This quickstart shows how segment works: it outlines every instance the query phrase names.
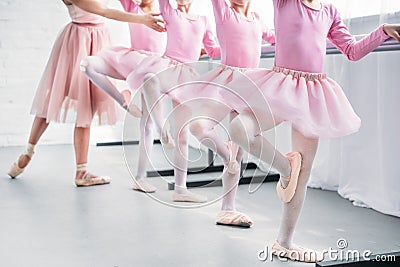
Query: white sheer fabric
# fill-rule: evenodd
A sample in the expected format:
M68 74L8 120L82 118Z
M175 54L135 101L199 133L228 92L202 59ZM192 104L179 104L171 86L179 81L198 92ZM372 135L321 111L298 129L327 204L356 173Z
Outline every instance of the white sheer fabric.
M333 140L321 140L320 146L309 186L330 190L337 190L340 195L352 201L356 205L372 208L383 213L400 217L400 185L399 181L400 169L399 158L400 138L400 122L398 116L400 112L400 89L397 82L400 68L400 51L372 53L357 63L350 62L341 55L332 55L327 57L326 72L342 86L354 108L362 120L362 126L359 132L350 136ZM354 34L367 33L382 22L395 23L400 23L400 12L394 14L370 16L361 18L349 19L346 23ZM385 1L376 1L384 11L390 6L390 0ZM395 5L400 1L393 1Z

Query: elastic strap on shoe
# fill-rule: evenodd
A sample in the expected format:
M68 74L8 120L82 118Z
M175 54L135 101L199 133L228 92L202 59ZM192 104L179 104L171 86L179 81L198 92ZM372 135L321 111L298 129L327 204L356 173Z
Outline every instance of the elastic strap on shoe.
M27 157L32 158L34 154L35 145L30 143L29 142L24 153L24 155L29 156Z
M87 169L87 163L83 163L85 164L80 164L76 166L76 170L79 171L86 171Z

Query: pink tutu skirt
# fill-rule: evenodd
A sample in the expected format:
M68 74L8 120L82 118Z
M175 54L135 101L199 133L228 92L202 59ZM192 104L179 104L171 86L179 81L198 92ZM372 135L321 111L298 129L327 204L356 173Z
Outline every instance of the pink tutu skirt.
M247 78L246 74L256 69L239 68L223 65L219 65L202 75L198 76L196 80L192 80L191 83L186 85L183 90L178 89L170 93L172 98L179 103L189 105L193 108L202 108L207 101L210 101L229 106L231 110L245 110L247 95L257 92L255 85L251 80ZM239 89L246 86L246 90L239 90ZM259 97L263 97L260 93ZM240 91L241 95L237 94ZM252 85L254 88L250 88Z
M112 47L104 49L99 53L98 52L97 56L102 58L111 65L112 65L115 70L122 76L126 78L131 73L136 70L143 60L150 56L161 56L156 53L151 52L142 50L137 50L130 48L115 46L117 47Z
M173 96L179 103L186 103L193 108L199 108L195 103L196 98L207 99L227 105L231 109L239 113L251 112L259 116L271 114L279 121L286 121L306 136L313 138L333 138L348 135L358 131L362 122L356 114L340 86L324 74L302 72L276 67L272 70L260 69L243 69L226 66L219 66L199 78L203 84L195 87L191 90L183 90L175 92Z
M140 89L143 84L145 76L149 74L153 74L155 78L157 77L160 83L160 89L161 93L169 95L171 92L175 91L177 87L181 85L191 81L196 80L199 75L194 68L191 63L182 63L166 56L150 55L145 58L139 65L127 78L127 82L131 89Z
M117 121L118 117L117 107L114 100L101 90L92 84L84 74L80 71L80 61L84 58L91 55L95 55L103 48L110 45L109 33L104 24L79 24L70 22L62 31L56 40L46 67L40 82L32 105L31 114L47 119L48 122L68 122L75 123L77 127L89 127L96 113L99 119L99 124L113 124Z

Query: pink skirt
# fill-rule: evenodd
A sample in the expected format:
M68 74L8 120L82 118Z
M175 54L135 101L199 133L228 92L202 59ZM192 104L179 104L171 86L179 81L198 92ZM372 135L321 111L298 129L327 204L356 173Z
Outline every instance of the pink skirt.
M177 103L189 105L193 108L200 108L209 101L211 101L229 106L233 110L244 110L246 105L246 100L249 94L257 92L257 88L248 88L250 86L255 86L251 80L247 78L246 74L256 69L239 68L223 65L219 65L203 75L198 76L196 80L192 80L190 84L187 84L183 90L175 90L169 94ZM240 90L243 86L249 89L244 90ZM263 97L260 93L259 97ZM241 95L238 94L239 91Z
M179 87L183 84L196 80L199 75L194 68L191 63L182 63L166 56L150 55L145 58L138 66L127 78L127 82L131 89L140 89L143 84L145 76L149 74L154 74L158 79L160 83L160 92L168 95Z
M89 127L96 113L99 119L99 124L113 124L117 121L118 117L117 107L114 100L101 90L92 84L84 74L80 71L80 61L84 58L91 55L95 55L103 48L110 45L110 41L109 32L104 24L92 25L94 24L79 24L70 22L62 31L57 38L54 45L46 67L40 82L32 105L31 114L47 119L48 122L69 122L74 123L78 127Z
M161 56L156 53L151 52L142 50L137 50L130 48L122 47L116 46L118 47L112 47L104 49L99 53L98 52L97 56L103 58L107 62L122 76L126 78L131 73L136 70L143 60L150 56Z
M353 109L342 89L337 83L323 74L302 72L276 67L272 70L260 69L243 69L226 66L220 66L203 75L199 79L203 84L192 89L177 91L174 95L175 100L181 103L189 103L190 108L198 108L195 99L209 99L215 102L220 102L239 113L251 112L259 116L271 114L279 121L286 121L306 136L312 138L335 138L358 132L362 122Z

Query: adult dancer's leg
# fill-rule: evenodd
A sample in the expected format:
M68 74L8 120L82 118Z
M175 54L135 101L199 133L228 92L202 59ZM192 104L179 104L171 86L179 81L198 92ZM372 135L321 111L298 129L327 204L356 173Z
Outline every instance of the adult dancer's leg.
M11 167L8 173L12 178L14 178L21 174L29 163L34 153L35 147L40 139L42 135L46 130L49 124L45 118L35 117L31 130L26 150L23 154L21 154Z
M74 132L74 145L76 160L76 167L77 165L76 173L75 182L77 186L86 186L106 184L110 183L110 178L103 176L99 176L92 174L87 171L88 153L90 134L90 127L75 127Z

